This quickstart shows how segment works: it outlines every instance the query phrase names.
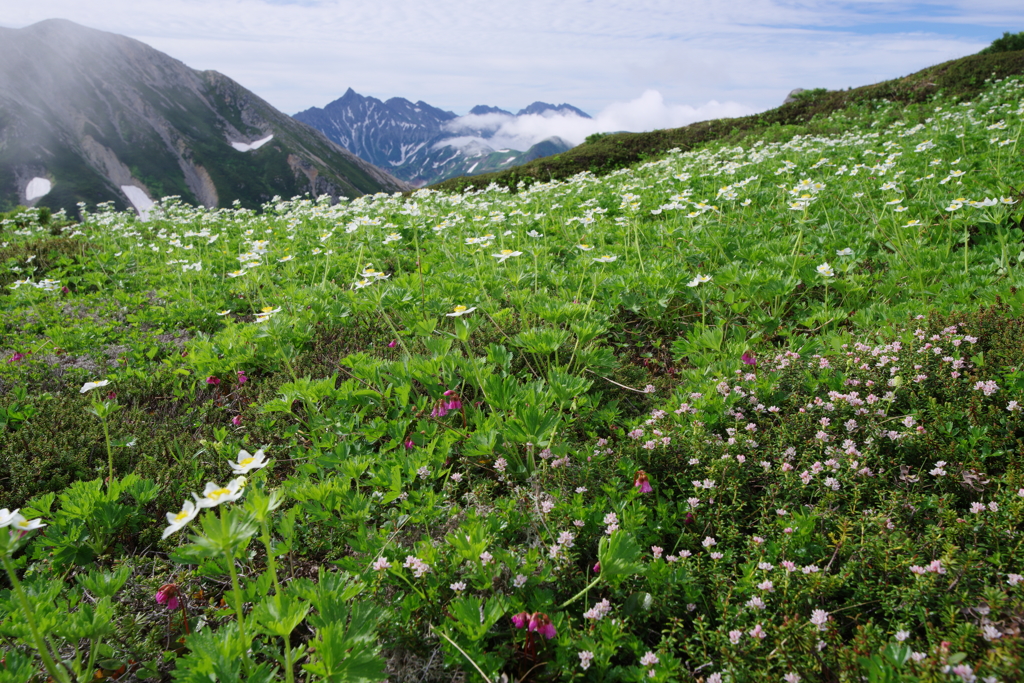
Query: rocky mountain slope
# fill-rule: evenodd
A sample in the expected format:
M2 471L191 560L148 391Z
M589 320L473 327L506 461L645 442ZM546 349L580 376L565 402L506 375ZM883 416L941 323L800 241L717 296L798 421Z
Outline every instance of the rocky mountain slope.
M154 199L170 195L211 207L230 205L234 200L252 209L276 195L287 197L304 194L343 196L409 189L409 185L371 165L308 126L280 112L226 76L213 71L200 72L134 39L87 28L64 20L47 20L22 29L0 29L0 211L19 203L71 209L79 202L90 204L111 200L121 209L133 204L143 214Z
M493 115L504 119L532 115L568 115L590 118L586 113L568 104L554 105L537 101L515 114L493 106L476 105L465 118L419 101L414 103L404 98L392 98L385 101L360 95L349 88L342 97L321 108L312 108L296 114L295 118L321 131L330 139L366 160L415 185L420 186L459 176L497 171L570 149L572 145L558 137L547 138L523 150L503 148L490 140L495 132Z

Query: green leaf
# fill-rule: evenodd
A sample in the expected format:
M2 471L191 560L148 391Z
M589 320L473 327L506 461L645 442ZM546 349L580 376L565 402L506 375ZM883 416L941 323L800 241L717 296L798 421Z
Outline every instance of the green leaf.
M621 579L634 574L642 572L643 568L639 561L642 551L630 533L619 531L609 536L601 539L598 554L600 565L600 578L618 583Z

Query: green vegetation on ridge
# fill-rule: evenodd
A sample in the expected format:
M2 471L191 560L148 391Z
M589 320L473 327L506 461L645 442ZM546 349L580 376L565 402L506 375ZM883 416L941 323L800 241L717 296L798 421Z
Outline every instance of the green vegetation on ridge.
M978 94L988 79L1001 79L1024 72L1024 52L1017 46L1014 52L999 51L995 54L981 53L933 66L902 78L842 91L814 90L793 102L765 112L744 117L699 122L682 128L660 130L644 133L622 133L602 135L555 157L548 157L502 172L450 179L431 187L440 191L463 191L469 188L481 189L493 183L515 189L519 182L528 183L564 179L586 170L601 175L658 156L673 148L689 150L715 142L741 144L748 139L768 138L778 140L797 134L828 134L840 129L828 120L831 114L850 108L883 108L889 103L913 104L925 102L938 94L952 101L962 101ZM1022 34L1009 37L1014 41Z

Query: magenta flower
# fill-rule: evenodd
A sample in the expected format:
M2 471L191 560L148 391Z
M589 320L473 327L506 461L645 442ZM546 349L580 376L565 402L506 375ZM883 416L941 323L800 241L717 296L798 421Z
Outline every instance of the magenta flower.
M601 570L601 566L599 561L593 565L592 569L593 573L598 574L599 574Z
M511 618L516 629L521 629L526 628L530 620L530 616L527 612L522 612L512 616Z
M220 384L221 380L215 376L211 376L206 379L206 384L215 386Z
M410 438L411 439L407 439L404 443L404 447L408 450L412 449L416 446L415 445L414 441Z
M757 361L753 353L747 351L742 355L741 359L744 364L749 365L756 365Z
M10 363L21 361L25 356L24 354L15 352L8 361Z
M177 610L180 604L178 598L178 588L176 584L171 583L162 585L155 595L156 603L164 605L171 610Z
M393 340L387 344L388 348L395 348L397 345L397 340Z
M635 487L639 488L641 493L648 493L653 491L653 489L644 470L638 470L635 477L634 486Z
M234 426L240 426L242 422L241 417L237 415L233 417L231 421Z
M244 384L248 379L246 375L244 370L238 370L236 372L239 385Z
M555 637L556 633L556 629L550 619L546 614L539 612L535 612L530 616L530 620L528 626L528 631L535 631L546 639L549 640Z

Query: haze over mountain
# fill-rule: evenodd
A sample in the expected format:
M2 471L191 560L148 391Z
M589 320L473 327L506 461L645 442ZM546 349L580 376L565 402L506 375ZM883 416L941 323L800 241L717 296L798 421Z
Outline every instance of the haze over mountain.
M295 118L320 130L329 138L364 159L387 170L397 177L419 186L462 175L476 174L508 168L534 159L559 153L572 147L573 143L555 135L536 135L528 132L509 134L509 129L528 121L555 117L577 120L591 119L588 114L568 104L554 105L536 101L515 114L494 106L477 105L464 117L419 101L414 103L398 97L382 101L376 98L363 96L349 88L343 96L322 108L312 108L296 114Z
M371 165L310 127L282 113L228 77L214 71L198 71L136 40L84 27L69 21L52 19L20 29L0 29L0 210L19 203L72 209L77 202L95 203L112 199L120 209L132 204L144 214L154 198L179 194L184 201L214 207L238 202L253 209L276 195L287 197L304 194L343 196L409 189L409 185Z

